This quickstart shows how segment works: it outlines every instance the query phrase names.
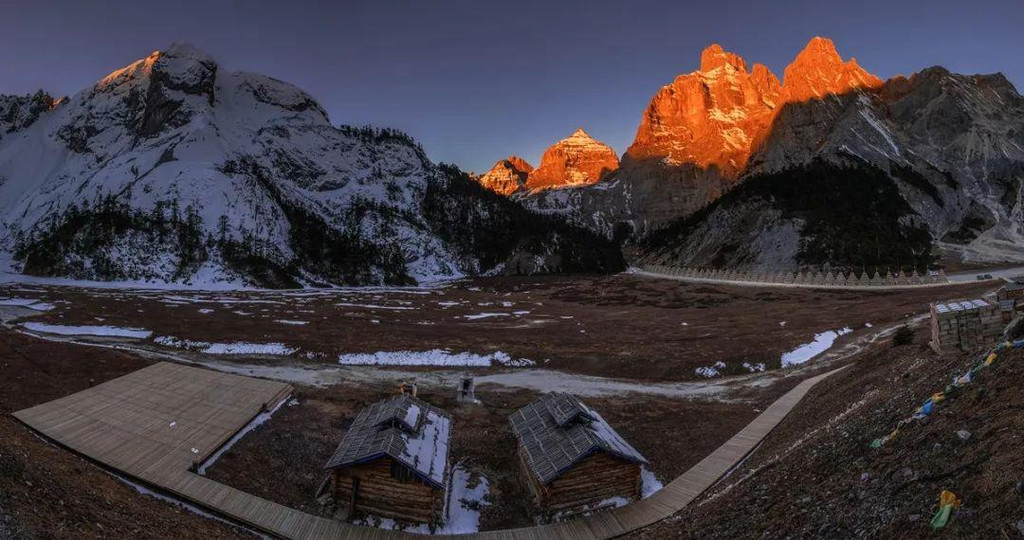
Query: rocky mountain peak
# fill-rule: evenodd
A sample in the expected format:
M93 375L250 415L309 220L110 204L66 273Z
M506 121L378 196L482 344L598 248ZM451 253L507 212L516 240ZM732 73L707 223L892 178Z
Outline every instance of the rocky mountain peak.
M617 169L619 164L618 156L612 148L594 139L581 128L568 137L554 144L544 152L540 165L529 174L524 187L531 191L558 187L587 185L596 183L609 173Z
M734 53L725 51L719 44L712 44L703 50L701 56L700 71L704 73L710 72L720 67L729 66L737 71L746 72L747 70L745 61L741 57Z
M784 71L783 85L786 90L787 101L796 102L822 98L830 94L842 94L858 88L878 88L883 84L879 78L861 68L854 57L844 63L835 46L828 38L816 37L811 39L807 45Z
M93 89L97 92L118 92L117 88L122 86L155 85L161 86L168 90L178 91L194 95L205 95L212 103L217 68L217 64L210 55L186 43L173 43L165 49L155 51L146 57L112 72L98 82Z
M678 77L655 95L645 113L635 139L626 154L631 164L644 161L648 165L658 162L673 166L691 165L701 169L713 168L726 177L735 177L743 171L750 157L764 139L781 107L789 102L820 98L833 93L844 93L857 88L879 88L883 82L859 66L855 60L843 61L831 40L815 36L786 69L782 83L765 65L756 63L749 73L744 59L714 43L702 51L699 70Z
M502 195L510 195L520 190L526 182L528 174L535 169L525 160L514 155L497 161L493 167L486 173L476 180L484 187Z
M702 52L700 70L679 76L670 85L663 87L652 100L645 113L633 144L626 153L630 166L662 163L672 166L691 164L703 169L715 168L727 175L735 175L742 169L760 135L770 123L774 108L780 101L780 85L776 76L762 64L755 64L752 72L748 73L745 61L735 53L727 52L714 43Z
M763 64L755 63L751 73L751 77L756 87L761 95L762 99L775 97L781 92L781 84L777 76L773 73Z
M524 159L518 156L514 155L509 155L504 161L513 167L518 171L525 173L531 172L534 168Z

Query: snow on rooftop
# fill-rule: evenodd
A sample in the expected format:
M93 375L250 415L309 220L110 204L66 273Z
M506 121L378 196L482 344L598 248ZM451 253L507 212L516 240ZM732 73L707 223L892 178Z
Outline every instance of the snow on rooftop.
M418 436L406 433L401 434L406 443L401 456L405 463L426 476L438 484L443 484L445 469L447 464L448 448L450 437L450 419L428 408Z
M946 313L956 311L965 311L983 308L987 307L992 304L983 299L974 299L970 300L954 301L935 304L935 310L939 313Z

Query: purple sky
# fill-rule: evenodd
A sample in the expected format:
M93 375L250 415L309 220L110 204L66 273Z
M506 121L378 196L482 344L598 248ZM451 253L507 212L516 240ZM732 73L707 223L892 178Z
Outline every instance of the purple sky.
M834 2L632 0L611 2L556 0L532 2L445 1L283 2L205 0L194 2L0 0L0 93L28 93L41 87L57 95L73 94L113 70L177 40L188 41L212 54L227 69L261 72L300 86L319 100L335 123L371 124L401 128L420 140L433 160L454 162L468 170L485 171L499 158L514 152L536 165L544 148L581 126L621 154L630 143L650 97L676 75L697 69L701 49L713 41L753 62L764 62L781 78L783 68L813 35L831 37L844 57L856 56L863 67L884 78L938 64L962 73L1003 72L1019 88L1024 81L1024 3L1020 0L845 1Z

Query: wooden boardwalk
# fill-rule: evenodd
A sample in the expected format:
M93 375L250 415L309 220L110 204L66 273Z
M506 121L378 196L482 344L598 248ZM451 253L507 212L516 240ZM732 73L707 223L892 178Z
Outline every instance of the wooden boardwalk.
M292 388L285 384L168 363L160 363L67 397L14 413L15 417L51 439L110 468L124 472L135 479L259 531L283 538L306 539L374 539L413 538L417 535L356 526L308 514L259 498L191 472L259 414L271 409L289 396ZM613 538L653 524L683 509L752 451L767 436L817 382L836 371L805 380L776 401L737 434L689 470L649 498L629 505L567 522L536 527L485 532L458 537L508 540Z

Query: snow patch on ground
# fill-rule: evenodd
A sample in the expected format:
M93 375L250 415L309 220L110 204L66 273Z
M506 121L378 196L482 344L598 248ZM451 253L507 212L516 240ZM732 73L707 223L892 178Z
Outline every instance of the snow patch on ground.
M18 307L22 307L38 311L48 311L55 307L51 304L45 303L35 299L17 298L4 298L0 300L0 306Z
M721 370L724 370L727 366L723 361L718 361L711 366L702 366L695 369L695 373L700 376L707 378L717 377L721 375Z
M486 312L482 313L462 316L462 317L468 320L475 320L488 318L501 317L507 317L511 315L508 313L500 313Z
M126 328L110 326L72 325L61 325L33 322L28 322L21 325L26 329L32 331L60 335L117 337L143 339L149 338L153 333L149 330L138 328Z
M298 349L290 347L278 342L270 343L260 343L236 342L234 343L214 343L201 352L208 354L237 355L259 355L286 356L293 353Z
M189 350L202 350L212 345L208 342L185 340L172 336L160 336L154 339L154 343L164 346Z
M307 325L309 321L297 320L276 320L277 323L288 325L298 326Z
M479 531L479 524L481 507L490 505L486 498L489 492L489 481L484 475L476 475L476 482L472 482L473 476L470 471L460 464L453 469L449 503L446 521L438 532L442 534L455 534L474 533Z
M783 368L805 363L830 348L838 337L853 332L848 326L838 330L829 330L815 335L814 341L800 346L789 352L783 354L781 358L781 365Z
M280 343L254 343L246 342L224 343L214 343L182 339L172 336L161 336L154 339L154 343L164 346L200 352L207 354L220 355L254 355L287 356L299 350Z
M389 306L369 304L349 303L342 302L334 304L335 306L344 307L354 307L370 309L400 310L413 310L417 309L416 307L398 306Z
M641 470L641 481L642 485L641 494L641 498L647 498L663 488L664 487L661 481L657 479L653 472L643 466Z
M382 351L371 353L352 353L339 355L339 363L346 365L416 366L467 367L488 367L495 365L514 367L524 367L536 365L534 361L520 358L513 358L506 353L500 351L483 355L467 352L454 353L440 348L421 352L413 351L400 351L392 352Z

